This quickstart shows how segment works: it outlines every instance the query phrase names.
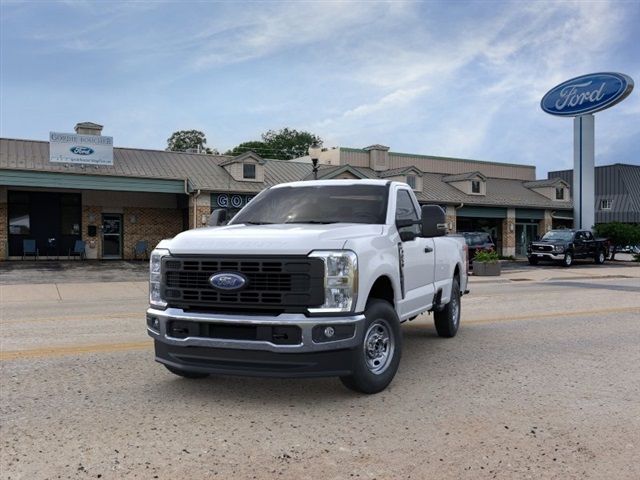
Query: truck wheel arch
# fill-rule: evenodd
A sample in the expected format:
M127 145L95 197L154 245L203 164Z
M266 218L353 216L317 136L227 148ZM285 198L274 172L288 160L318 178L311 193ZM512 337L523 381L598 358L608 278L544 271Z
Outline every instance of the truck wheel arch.
M389 277L385 275L381 275L376 279L371 288L369 292L367 297L367 301L372 298L388 301L395 309L395 293L392 281Z

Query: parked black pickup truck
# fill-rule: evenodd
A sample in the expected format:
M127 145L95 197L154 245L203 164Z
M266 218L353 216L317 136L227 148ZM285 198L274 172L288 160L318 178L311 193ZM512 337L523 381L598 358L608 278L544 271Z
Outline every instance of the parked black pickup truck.
M581 259L592 258L598 264L604 263L608 253L608 241L605 239L594 239L591 231L585 230L551 230L545 234L541 240L530 243L527 252L528 259L530 264L535 265L540 261L553 261L561 263L564 267L570 267L575 259Z

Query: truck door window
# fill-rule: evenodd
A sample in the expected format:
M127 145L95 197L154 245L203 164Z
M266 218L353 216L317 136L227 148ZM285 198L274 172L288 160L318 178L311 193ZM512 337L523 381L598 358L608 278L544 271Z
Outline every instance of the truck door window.
M418 221L419 217L409 193L407 190L399 190L397 194L396 205L396 220L411 220ZM412 226L400 228L399 232L408 231L414 232L417 236L420 232L420 225L417 224Z
M585 232L584 235L584 239L588 241L594 240L593 239L591 232Z

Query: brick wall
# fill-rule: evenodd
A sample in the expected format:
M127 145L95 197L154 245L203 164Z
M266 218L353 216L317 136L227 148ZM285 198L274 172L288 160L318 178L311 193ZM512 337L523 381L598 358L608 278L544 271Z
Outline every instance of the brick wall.
M133 249L137 241L146 240L148 243L150 252L162 239L173 237L182 231L182 215L179 209L153 208L129 207L125 207L123 217L123 229L124 233L123 244L123 259L133 259Z
M507 211L507 218L502 221L502 255L507 256L515 256L516 251L515 216L515 209L509 208Z
M101 258L101 252L102 244L100 236L101 214L101 207L93 206L82 206L82 239L86 244L86 254L88 259L94 259ZM96 226L96 237L88 237L88 226L91 225Z
M541 237L542 236L550 230L552 229L553 220L552 218L551 211L549 210L545 210L544 217L544 219L540 220L539 225L538 233Z
M189 229L204 227L206 224L211 213L210 194L208 193L202 193L197 199L192 195L189 201ZM205 218L205 223L201 222L203 218ZM194 216L194 207L195 209L195 219Z

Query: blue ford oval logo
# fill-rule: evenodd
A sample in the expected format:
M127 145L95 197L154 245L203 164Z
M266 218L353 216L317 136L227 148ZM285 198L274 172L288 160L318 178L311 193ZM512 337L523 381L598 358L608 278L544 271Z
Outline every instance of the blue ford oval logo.
M73 154L80 155L90 155L94 153L94 149L91 148L86 146L74 146L70 148L70 150Z
M219 273L212 275L209 279L210 284L215 288L219 290L229 291L238 290L244 288L249 280L245 276L237 273L232 273L226 272L224 273Z
M541 108L547 113L559 116L577 116L596 112L610 107L620 102L630 94L634 86L633 80L625 74L604 72L585 75L568 80L555 87L545 94L541 102Z

